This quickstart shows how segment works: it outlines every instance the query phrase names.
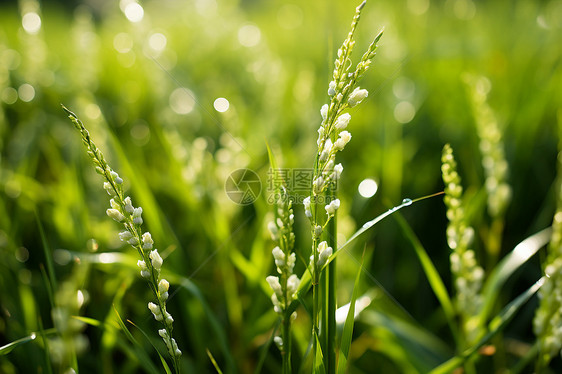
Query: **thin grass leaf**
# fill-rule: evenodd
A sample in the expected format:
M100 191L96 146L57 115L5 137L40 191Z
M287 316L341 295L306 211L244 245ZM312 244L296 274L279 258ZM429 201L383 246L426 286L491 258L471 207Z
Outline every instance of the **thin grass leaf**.
M316 339L317 346L316 353L314 360L314 373L317 374L326 374L326 369L324 365L323 353L322 352L322 347L320 343L319 339L317 335L316 336L315 334L314 339Z
M43 226L39 218L37 211L35 211L35 216L40 235L43 250L45 257L46 266L49 283L46 282L47 292L51 306L51 308L54 308L54 292L57 288L57 284L54 267L52 256L46 237Z
M493 338L497 334L502 331L520 309L542 286L546 278L542 277L528 289L503 308L501 312L497 316L493 318L489 325L490 331L474 346L466 350L460 355L455 356L444 362L430 371L430 374L443 374L451 372L458 367L462 366L465 361Z
M349 306L349 308L341 338L339 359L337 367L337 372L340 374L344 374L346 370L347 362L352 340L353 334L354 325L355 317L355 306L356 302L359 292L359 284L362 272L363 262L362 261L358 272L355 281Z
M508 254L503 258L493 270L484 285L482 290L482 294L484 298L484 302L480 314L480 326L484 325L496 302L501 288L510 276L531 258L538 250L544 246L550 241L551 233L551 228L549 227L538 232L525 239L521 242Z
M157 369L152 362L140 343L136 340L127 328L114 305L113 307L114 311L117 318L117 322L119 326L124 333L127 338L132 344L135 353L141 363L146 370L150 369L151 372L158 373ZM163 361L163 366L167 373L172 374L171 373L167 364L154 345L153 346L160 357L161 361ZM146 334L137 326L133 324L146 337L148 341L152 343Z
M262 369L268 354L270 345L271 345L276 334L280 326L281 322L282 321L278 318L277 318L275 327L274 328L268 340L261 349L260 358L254 372L256 374L262 373Z
M399 214L395 216L395 217L404 233L411 243L424 271L430 285L434 293L442 306L448 324L456 340L458 334L455 322L455 313L453 305L443 281L423 246L405 219Z
M37 337L37 333L32 333L25 337L16 340L5 345L0 347L0 355L7 355L15 348L35 340ZM43 330L44 336L54 336L59 332L55 328L51 328L46 330Z
M213 365L218 374L222 374L222 372L221 370L209 349L206 349L207 354Z
M45 360L45 365L47 374L53 374L52 366L49 347L49 340L48 340L43 327L43 323L41 318L38 318L39 333L42 339L44 346L43 352Z
M427 372L440 362L453 353L447 345L438 338L423 328L412 322L404 320L398 317L377 309L377 303L372 303L372 307L366 309L361 315L361 322L365 323L373 327L373 334L386 342L377 349L393 358L396 362L402 366L402 370L410 372L415 368L416 372ZM405 359L408 362L398 362Z

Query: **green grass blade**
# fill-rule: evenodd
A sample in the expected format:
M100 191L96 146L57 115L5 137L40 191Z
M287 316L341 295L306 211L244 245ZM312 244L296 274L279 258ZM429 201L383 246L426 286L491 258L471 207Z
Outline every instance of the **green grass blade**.
M445 314L447 321L454 336L457 337L457 331L455 321L455 313L453 305L443 281L440 276L427 253L427 252L411 228L403 217L399 214L395 216L395 217L404 233L411 243L424 271L430 285L441 305Z
M546 278L542 277L523 293L516 298L506 306L502 310L497 316L493 318L489 325L490 331L474 346L466 350L460 355L455 356L431 370L430 374L443 374L448 373L461 366L465 361L468 358L477 352L480 348L486 344L498 333L503 330L515 315L521 308L542 286Z
M362 272L363 262L362 260L358 273L356 277L347 315L342 334L341 339L339 359L337 366L337 370L338 374L344 374L346 370L347 362L352 340L353 334L354 325L355 317L355 306L356 302L359 292L359 284Z
M501 288L508 278L528 260L541 248L549 242L551 235L551 228L546 228L520 242L512 251L503 258L493 270L487 279L483 287L482 292L484 299L484 304L480 313L480 324L483 326L491 312L498 297Z
M206 349L207 354L213 365L218 374L222 374L222 372L221 370L209 349Z
M53 261L51 253L46 237L43 226L40 220L39 216L37 212L35 212L35 216L40 235L42 246L44 252L46 264L48 278L50 283L47 287L48 295L52 309L54 306L54 290L57 290L57 284L54 267Z
M37 333L32 333L25 337L16 340L5 345L0 347L0 355L6 355L10 353L13 349L30 342L35 340L37 337ZM43 330L44 336L53 336L57 334L57 330L54 328Z

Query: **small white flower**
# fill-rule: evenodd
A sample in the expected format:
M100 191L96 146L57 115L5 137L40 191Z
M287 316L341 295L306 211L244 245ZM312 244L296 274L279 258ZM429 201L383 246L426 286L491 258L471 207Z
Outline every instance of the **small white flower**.
M120 240L123 241L128 241L132 236L132 234L128 231L123 231L118 234Z
M118 222L120 222L124 220L125 218L121 212L120 212L116 209L107 209L106 212L107 215L111 218Z
M319 235L321 235L323 231L322 226L318 225L316 225L316 227L314 229L314 236L317 238L321 236Z
M327 118L328 112L329 107L328 104L324 104L322 107L320 112L323 120L324 122Z
M280 350L283 346L283 341L281 337L279 336L275 336L273 340L274 340L274 342Z
M272 221L271 220L268 224L268 229L271 235L271 237L273 241L277 241L279 238L279 234L277 225Z
M350 95L348 98L348 104L351 108L358 104L364 99L368 96L368 91L364 89L360 89L358 86Z
M329 96L333 96L336 92L336 83L335 81L331 81L329 84L328 93Z
M152 262L152 266L157 270L160 270L163 263L163 260L159 254L157 249L154 249L154 250L150 252L149 256Z
M318 131L318 135L317 144L319 147L321 143L324 136L325 130L326 129L322 126L319 126L321 127L316 131Z
M153 247L154 242L149 232L145 232L142 236L143 249L147 250L151 250Z
M311 205L311 201L310 195L303 200L303 203L305 211L305 215L309 218L313 217L312 216L311 209L310 211Z
M160 299L164 301L167 300L168 297L169 283L166 279L161 279L159 283L158 284L158 291L160 295Z
M334 166L334 174L333 178L334 180L338 180L339 179L341 174L343 170L343 167L341 163L340 163Z
M340 101L341 102L343 98L343 97L342 93L338 93L336 97L337 101Z
M340 116L339 116L337 120L336 119L335 128L338 130L343 130L347 127L349 122L351 118L351 116L349 113L345 113Z
M104 183L103 187L110 196L114 196L114 191L112 185L108 182L104 182Z
M336 211L339 207L340 205L340 201L339 199L335 199L325 206L326 213L330 216L334 215Z
M132 204L131 198L128 195L124 200L125 207L125 211L131 214L134 212L134 208Z
M159 335L163 338L166 343L168 339L169 341L169 337L167 331L165 329L161 329L159 330L158 331Z
M290 254L287 261L287 266L288 268L290 273L292 273L294 266L296 262L296 256L294 252Z
M149 302L148 305L148 309L153 313L155 320L160 321L164 320L163 319L163 316L160 310L159 306L151 302Z
M131 246L135 246L139 244L139 241L137 237L135 236L133 236L127 241Z
M144 260L138 260L137 265L140 268L141 272L141 276L144 278L149 278L150 276L150 272L149 272L145 262Z
M281 247L276 246L272 251L273 256L275 260L275 263L278 268L280 268L285 265L285 256L284 252L279 248Z
M324 185L324 180L322 176L318 176L313 182L313 190L316 194L320 194L322 192Z
M141 216L142 214L142 207L137 207L139 208L134 208L133 215L133 223L139 225L143 224L143 220Z
M269 276L265 278L267 279L266 280L274 292L278 300L282 298L283 294L281 286L279 280L279 278L275 276Z
M123 183L123 179L119 177L118 173L114 172L116 171L111 171L111 173L110 173L115 183L120 184L122 184Z
M299 278L294 274L293 274L288 278L287 283L287 290L292 298L294 298L294 296L298 289L300 282Z
M121 207L120 206L113 198L111 199L110 200L110 204L111 208L118 210L120 210Z
M334 145L334 147L338 150L343 150L345 146L351 139L351 134L347 131L342 131L340 134L340 136L336 141Z
M332 254L332 248L328 246L326 241L322 241L318 246L318 251L319 253L317 265L319 268L323 267L326 263L328 259Z

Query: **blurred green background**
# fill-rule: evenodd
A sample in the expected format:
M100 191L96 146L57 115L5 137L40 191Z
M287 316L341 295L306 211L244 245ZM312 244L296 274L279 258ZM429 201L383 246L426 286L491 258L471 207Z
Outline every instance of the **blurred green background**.
M186 372L214 372L205 350L209 349L224 372L280 372L280 355L269 340L276 322L265 277L274 272L270 240L266 228L273 207L269 204L267 142L284 168L312 168L316 146L316 137L336 50L347 34L357 2L329 0L285 1L228 0L36 2L0 2L0 346L43 330L48 337L20 345L0 359L0 373L63 372L71 365L83 372L128 373L153 370L135 347L140 348L157 369L160 364L151 343L163 349L147 307L150 292L136 271L136 254L116 238L120 227L105 215L108 199L75 130L59 106L62 102L80 117L112 167L122 176L135 205L143 206L145 224L165 258L165 276L173 283L169 305ZM352 141L338 157L345 168L340 185L340 241L350 236L361 224L406 199L442 191L440 159L444 143L453 145L466 192L470 223L477 229L475 248L482 265L492 267L483 244L489 225L479 142L464 74L484 75L490 84L488 100L501 128L513 197L506 214L500 257L528 236L550 225L554 211L558 129L562 107L562 1L369 0L356 33L355 63L381 28L386 28L372 67L360 85L369 90L369 98L351 112ZM409 242L394 219L389 217L339 257L338 304L348 303L362 252L366 249L363 292L376 291L382 313L401 315L440 340L434 347L450 345L451 340L442 313ZM357 322L349 372L413 372L395 339L367 318ZM414 204L402 212L446 281L450 279L445 210L440 196ZM537 303L534 298L510 325L503 337L502 357L484 362L509 367L534 339L530 323ZM229 200L223 188L227 176L238 168L250 168L260 175L263 187L258 201L242 207ZM503 290L501 306L541 277L540 255L525 266ZM297 250L301 260L309 257L309 227L300 205L295 205ZM296 365L306 350L310 320L300 308L295 335ZM114 326L115 310L138 327L127 325L140 343L134 346ZM368 177L376 181L379 189L371 199L360 196L357 185ZM80 323L70 315L85 316L108 326ZM449 346L434 364L455 353ZM304 271L304 261L298 261L297 273ZM550 366L561 369L559 357Z

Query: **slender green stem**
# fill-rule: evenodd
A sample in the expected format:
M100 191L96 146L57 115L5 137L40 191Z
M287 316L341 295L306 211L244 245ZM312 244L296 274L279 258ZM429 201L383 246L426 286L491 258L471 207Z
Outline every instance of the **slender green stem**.
M336 306L336 261L335 259L328 264L327 273L327 321L326 325L327 329L327 346L325 356L327 359L327 373L336 373L336 322L335 318ZM330 221L328 225L327 235L328 245L333 248L337 248L337 213Z

